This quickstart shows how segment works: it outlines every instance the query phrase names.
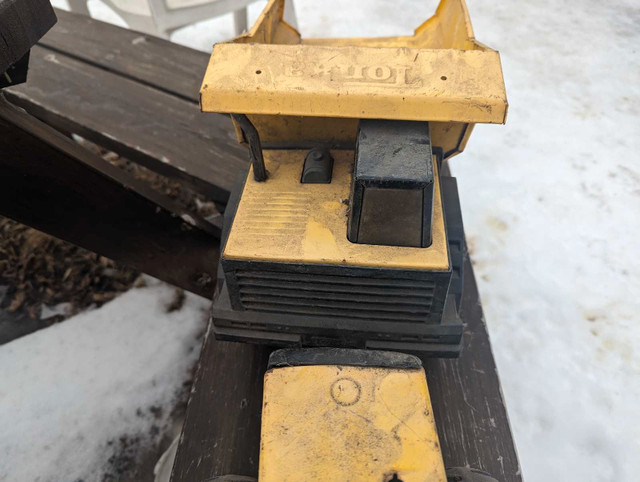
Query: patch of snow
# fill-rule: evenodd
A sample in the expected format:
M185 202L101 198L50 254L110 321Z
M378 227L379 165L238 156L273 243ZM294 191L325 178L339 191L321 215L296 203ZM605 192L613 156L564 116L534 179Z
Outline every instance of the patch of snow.
M145 43L147 41L146 37L142 36L138 37L137 37L130 42L134 45L137 45Z
M180 439L180 434L173 439L173 440L169 447L160 457L154 467L155 482L170 482L171 474L177 451Z
M41 307L40 319L43 320L59 315L67 316L71 314L72 304L68 302L65 302L50 306L43 303Z
M208 302L189 293L180 311L166 312L176 289L147 277L148 287L133 289L101 307L4 345L0 346L0 428L0 481L101 480L118 468L113 466L121 456L136 457L146 448L153 448L170 424L170 414L197 359L207 316Z
M184 213L180 216L183 221L193 226L196 224L194 218L190 215L186 213Z
M44 56L44 60L57 64L59 64L60 63L56 57L55 54L48 54Z

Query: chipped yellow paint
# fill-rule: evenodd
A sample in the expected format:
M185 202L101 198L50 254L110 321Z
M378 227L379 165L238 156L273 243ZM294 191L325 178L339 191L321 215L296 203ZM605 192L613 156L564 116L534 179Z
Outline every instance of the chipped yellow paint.
M399 369L321 365L277 368L271 370L265 375L259 477L260 482L338 481L365 482L391 480L394 474L404 482L444 482L446 478L424 371L420 369Z
M256 127L263 142L287 147L320 144L343 148L354 148L358 118L376 118L431 121L433 145L442 148L446 159L462 151L476 122L504 123L508 107L498 53L475 39L464 0L441 0L435 14L421 25L409 36L370 38L302 39L298 31L283 20L284 0L270 0L250 31L228 43L215 45L201 90L201 107L205 111L247 114Z
M504 123L507 107L499 55L496 51L432 49L305 45L239 44L217 44L214 48L201 93L201 109L211 112L323 117L389 119L427 121Z
M256 182L253 178L253 173L249 172L223 254L226 259L305 264L320 264L439 271L449 270L449 259L437 170L435 178L432 242L431 247L423 248L372 245L351 243L347 238L347 212L354 158L354 151L332 151L334 162L332 182L328 184L303 184L299 182L307 150L264 150L264 158L269 177L267 182Z

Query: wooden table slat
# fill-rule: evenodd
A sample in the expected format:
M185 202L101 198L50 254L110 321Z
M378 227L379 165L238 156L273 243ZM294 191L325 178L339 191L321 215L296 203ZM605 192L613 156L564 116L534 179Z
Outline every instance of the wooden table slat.
M118 27L84 16L57 9L58 23L39 43L43 46L136 81L198 104L200 87L209 59L209 54L185 47L157 37Z
M75 133L143 165L158 173L183 180L213 200L225 202L239 169L244 169L249 160L247 150L238 144L231 128L231 122L228 118L212 114L202 114L195 104L129 79L84 63L74 58L52 51L37 45L32 50L29 82L7 90L7 97L40 119L60 130Z
M143 182L87 150L72 140L11 104L0 93L0 214L110 258L207 298L211 298L215 282L218 257L219 231L181 208ZM190 223L184 220L189 215Z
M471 264L468 258L465 264L465 274L461 316L466 325L461 356L456 359L423 359L444 458L447 467L471 467L485 470L500 482L522 482L519 463L513 440L505 404L485 322L476 282Z

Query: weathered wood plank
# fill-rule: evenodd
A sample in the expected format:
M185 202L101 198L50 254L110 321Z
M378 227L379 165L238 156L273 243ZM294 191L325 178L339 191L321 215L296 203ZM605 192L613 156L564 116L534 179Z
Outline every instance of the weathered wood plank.
M502 394L475 278L470 260L465 256L463 296L461 306L461 317L465 325L462 355L456 359L422 359L428 379L434 413L442 446L445 462L448 467L472 467L485 470L501 482L521 482L520 468ZM441 168L441 176L451 176L449 164L445 162ZM453 230L464 229L460 226L452 226ZM459 206L449 206L458 210Z
M172 475L172 482L206 481L213 475L258 475L260 418L263 387L263 378L271 349L262 346L231 342L217 341L209 328L204 342L194 382Z
M25 55L29 50L56 22L56 17L48 0L0 0L0 76L4 73L9 67Z
M133 267L170 283L206 297L212 297L218 258L219 230L191 213L187 213L145 184L134 179L127 173L88 151L73 141L9 103L0 94L0 214Z
M145 166L158 173L184 181L212 200L225 202L239 169L244 169L248 162L248 153L235 139L229 120L219 116L202 114L193 103L40 46L32 48L29 82L6 90L8 98L48 124L64 132L73 132Z
M428 381L432 404L446 466L451 467L469 466L487 471L500 482L522 482L522 477L498 376L471 263L467 260L465 267L465 275L461 317L466 324L461 355L458 359L423 359Z
M198 104L200 86L209 60L209 54L181 46L160 38L121 28L84 16L56 9L59 23L39 42L42 46L144 84Z
M267 361L265 347L216 341L211 333L205 340L187 411L186 419L173 471L172 482L203 480L213 476L231 474L257 477L256 455L259 449L260 403L262 383ZM466 273L461 315L467 324L464 351L459 359L447 360L424 359L444 460L447 467L468 465L486 470L501 482L521 482L520 470L511 434L471 264L467 258L465 267Z

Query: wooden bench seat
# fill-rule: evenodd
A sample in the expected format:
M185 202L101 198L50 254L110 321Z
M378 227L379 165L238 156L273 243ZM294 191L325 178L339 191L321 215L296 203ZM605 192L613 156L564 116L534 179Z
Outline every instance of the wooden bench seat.
M85 17L57 10L58 22L32 51L28 83L6 90L8 99L57 129L79 135L163 175L180 179L214 201L225 202L238 170L247 165L248 153L238 143L231 129L231 122L226 116L201 114L198 103L198 92L208 59L207 54L173 44L167 41L116 27Z

